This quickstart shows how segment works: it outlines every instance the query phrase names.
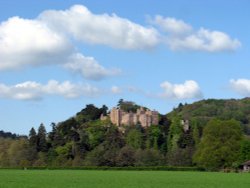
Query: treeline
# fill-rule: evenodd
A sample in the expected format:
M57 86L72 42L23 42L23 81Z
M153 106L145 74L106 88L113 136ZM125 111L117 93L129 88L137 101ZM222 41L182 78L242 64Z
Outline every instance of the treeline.
M225 168L237 168L243 162L250 159L250 142L246 133L247 123L244 118L239 120L230 116L221 119L216 107L216 112L217 116L204 116L205 111L196 116L193 111L198 112L198 108L208 108L210 102L202 101L205 106L194 104L196 109L192 108L192 105L181 105L168 115L159 115L160 120L159 125L153 125L147 128L143 128L140 124L133 126L128 126L118 127L112 124L109 119L102 121L99 118L101 114L108 114L108 109L105 105L100 108L98 108L93 105L88 105L73 117L57 124L51 123L52 131L47 133L44 125L42 123L37 130L31 128L28 138L0 138L0 167L23 167L28 166L41 167L45 166L62 167L100 166L121 167L126 167L133 166L137 167L154 166L178 166L201 167L210 170L215 170ZM120 100L118 105L128 109L137 109L138 105ZM186 128L184 128L183 120L189 120ZM217 102L212 100L212 105Z
M0 138L10 138L14 139L23 137L24 138L28 138L25 136L14 134L10 132L5 132L2 130L0 130Z

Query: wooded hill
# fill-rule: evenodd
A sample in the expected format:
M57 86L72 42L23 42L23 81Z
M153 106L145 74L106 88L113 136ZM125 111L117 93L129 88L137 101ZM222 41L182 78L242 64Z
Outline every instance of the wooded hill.
M64 121L57 123L51 123L52 131L47 133L44 124L40 125L37 131L33 128L30 131L28 138L0 138L0 167L19 166L120 166L194 166L203 167L210 170L225 168L237 168L243 161L250 160L250 142L248 138L250 128L250 99L247 98L239 100L218 100L212 99L204 100L190 104L181 104L171 112L165 115L159 115L159 125L153 125L147 128L143 128L140 124L133 126L125 126L121 129L111 123L109 119L101 121L99 115L108 113L108 109L104 104L100 109L92 105L88 105L74 116ZM120 100L117 105L125 111L134 111L141 106L134 103ZM188 121L188 129L183 128L182 120Z
M209 120L216 118L222 120L228 120L232 119L236 120L240 122L244 132L246 135L250 135L250 98L245 98L240 100L232 99L227 100L219 99L211 99L203 100L196 102L192 104L184 104L184 105L180 103L178 107L174 109L173 110L173 111L167 114L167 118L171 119L177 116L181 117L182 119L186 119L192 121L191 125L192 124L196 123L201 128L205 126Z

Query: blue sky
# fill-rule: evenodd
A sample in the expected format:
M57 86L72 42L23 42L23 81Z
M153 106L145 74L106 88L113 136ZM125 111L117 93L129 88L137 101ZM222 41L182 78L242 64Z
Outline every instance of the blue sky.
M116 105L119 99L131 100L165 114L180 103L190 103L198 100L210 98L241 98L250 96L250 77L249 72L250 64L250 39L249 12L250 4L248 0L217 1L213 0L208 2L195 0L185 1L157 1L153 0L123 1L108 0L104 1L78 1L74 0L62 1L57 0L25 1L10 0L0 2L0 130L10 131L21 134L28 134L31 127L37 128L40 123L44 123L49 131L51 122L57 122L67 119L90 103L100 106L105 103L110 108Z

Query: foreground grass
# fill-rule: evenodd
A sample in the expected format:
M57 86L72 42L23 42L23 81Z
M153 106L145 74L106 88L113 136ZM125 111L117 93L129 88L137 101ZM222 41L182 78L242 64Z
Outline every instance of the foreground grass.
M100 171L92 170L90 171L86 170L0 170L0 188L192 188L196 187L199 188L250 188L250 173L229 173L189 172L152 171Z

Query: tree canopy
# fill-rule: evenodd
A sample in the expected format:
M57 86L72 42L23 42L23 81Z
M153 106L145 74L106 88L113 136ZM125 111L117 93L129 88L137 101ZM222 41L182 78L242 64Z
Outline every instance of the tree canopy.
M242 139L242 131L240 125L240 123L234 120L219 120L215 119L208 122L204 130L202 138L194 157L194 161L199 165L208 169L216 169L228 167L232 166L233 163L237 161L240 153L240 147Z

